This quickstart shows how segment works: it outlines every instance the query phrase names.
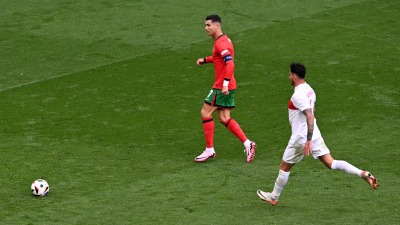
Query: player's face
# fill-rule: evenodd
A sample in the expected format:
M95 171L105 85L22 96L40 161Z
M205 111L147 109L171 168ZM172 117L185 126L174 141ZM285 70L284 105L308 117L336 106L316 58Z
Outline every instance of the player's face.
M208 35L209 36L213 36L216 32L219 27L219 23L213 23L212 20L206 20L205 23L205 29Z

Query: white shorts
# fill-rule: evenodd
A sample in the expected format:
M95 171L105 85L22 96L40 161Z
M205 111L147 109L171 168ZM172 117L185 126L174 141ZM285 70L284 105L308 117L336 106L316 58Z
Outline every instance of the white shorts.
M289 140L289 143L284 152L282 160L290 164L295 164L300 162L304 156L304 144L297 144L299 143L291 144ZM312 154L314 158L315 159L319 159L317 158L326 154L330 153L330 152L324 141L322 137L321 137L312 141Z

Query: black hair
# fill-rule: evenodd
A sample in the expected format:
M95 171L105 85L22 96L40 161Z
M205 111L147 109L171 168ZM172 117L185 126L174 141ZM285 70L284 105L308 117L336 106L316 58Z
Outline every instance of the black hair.
M218 15L214 14L212 15L210 15L206 17L206 20L212 20L210 21L215 22L222 23L221 19Z
M295 74L300 78L304 79L306 74L306 69L304 65L299 63L291 63L290 68L291 73L294 73Z

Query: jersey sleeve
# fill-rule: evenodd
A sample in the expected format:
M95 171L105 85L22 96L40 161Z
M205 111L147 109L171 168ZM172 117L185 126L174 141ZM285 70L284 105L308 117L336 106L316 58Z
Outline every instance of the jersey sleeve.
M233 57L232 54L229 49L229 48L227 44L220 43L222 44L219 44L215 46L218 53L226 64L228 62L230 61L233 61Z
M233 59L232 53L230 52L229 47L223 44L219 45L218 45L216 49L225 63L225 75L224 80L229 81L232 79L234 72L235 65Z
M306 94L302 93L294 93L291 99L293 103L294 106L301 111L304 111L305 109L312 108L310 100L307 96Z
M227 48L220 50L220 54L224 62L227 63L230 61L234 61L233 60L232 54L228 48Z
M213 56L208 56L204 59L206 60L205 63L213 63Z
M233 61L228 61L227 63L226 61L225 69L226 73L225 74L224 80L229 81L232 79L234 72L234 70L235 66Z

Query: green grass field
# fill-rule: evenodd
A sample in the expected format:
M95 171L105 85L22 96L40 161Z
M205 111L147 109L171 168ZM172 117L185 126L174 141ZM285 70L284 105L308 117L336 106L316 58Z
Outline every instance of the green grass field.
M0 224L272 224L399 224L400 178L399 162L400 130L400 51L399 20L400 2L395 0L326 0L285 1L265 0L253 2L239 1L139 1L117 0L88 1L47 0L15 1L0 0L0 31L0 181ZM316 117L325 140L335 158L345 160L360 168L370 170L380 180L380 188L375 191L359 178L336 171L327 170L321 163L309 157L294 168L277 206L271 206L259 200L255 193L257 189L272 190L282 154L290 135L287 113L287 103L293 91L288 78L289 64L294 61L307 65L307 80L318 93ZM236 97L237 109L231 113L249 137L258 143L257 154L253 163L247 164L241 143L223 126L216 123L215 144L218 157L200 165L192 160L205 149L200 110L214 78L212 64L198 69L195 63L198 58L211 54L213 42L204 30L204 17L217 12L223 19L223 31L230 36L235 46L236 75L238 86ZM36 178L44 178L50 183L50 194L45 197L33 197L29 187Z

